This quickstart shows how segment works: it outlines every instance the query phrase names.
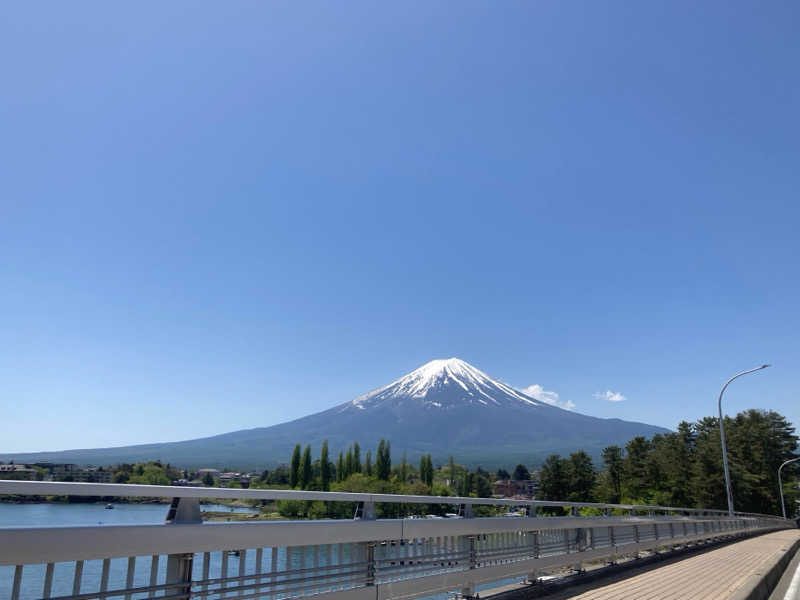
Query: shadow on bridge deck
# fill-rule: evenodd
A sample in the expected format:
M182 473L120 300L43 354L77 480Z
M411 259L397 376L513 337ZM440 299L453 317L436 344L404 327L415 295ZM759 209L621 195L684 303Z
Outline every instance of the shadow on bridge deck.
M793 529L770 533L692 553L691 555L682 554L661 560L643 560L641 566L628 563L625 567L605 575L603 569L588 574L589 580L576 577L569 586L528 585L506 586L492 590L485 590L480 597L487 600L520 600L545 597L549 600L621 600L625 599L672 600L684 599L723 600L749 600L767 598L800 545L800 530Z

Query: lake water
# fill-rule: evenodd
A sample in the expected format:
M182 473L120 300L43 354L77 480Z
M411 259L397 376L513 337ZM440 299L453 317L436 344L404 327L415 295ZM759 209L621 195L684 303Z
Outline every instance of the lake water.
M169 506L165 504L115 504L114 510L105 510L105 504L68 504L64 503L12 504L0 503L0 527L33 527L107 525L159 524L164 522ZM21 591L21 600L35 600L42 597L42 586L44 579L44 565L28 565L24 567ZM54 569L52 596L71 595L74 572L74 563L58 563ZM99 590L102 561L93 560L84 562L82 594ZM112 559L108 589L124 587L127 559ZM148 586L151 557L137 557L134 581L135 586ZM0 566L0 599L9 598L11 590L14 568ZM303 557L294 553L287 556L284 548L278 550L279 567L289 564L292 568L300 568ZM221 577L221 552L211 553L211 577ZM218 505L202 505L203 510L231 512L251 512L251 509ZM255 552L248 552L245 558L247 572L255 572ZM263 554L263 571L270 571L271 549L265 548ZM194 579L200 579L202 559L200 555L196 555L194 573ZM361 549L344 544L343 551L346 560ZM231 574L238 570L238 557L230 556L228 568ZM162 557L159 564L159 581L163 581L167 561ZM444 600L453 596L446 594L439 594L427 600ZM320 564L326 564L324 553L320 558Z
M131 504L123 503L113 504L114 510L105 509L105 503L54 503L14 504L0 503L0 527L23 527L158 524L164 522L169 508L169 504ZM24 568L20 600L31 600L41 598L44 566L30 565ZM53 596L71 594L75 566L70 563L58 563L55 568L53 586ZM100 585L101 561L86 561L84 567L82 592L96 591ZM0 599L9 598L13 579L13 567L0 566ZM110 586L122 585L127 565L125 559L113 559L111 563ZM135 585L147 585L149 577L150 557L137 557ZM250 509L215 504L201 505L201 509L223 512L254 512ZM166 566L163 558L159 568L162 578Z
M0 527L48 526L67 525L71 526L109 524L154 524L163 523L166 517L169 505L165 504L113 504L114 510L107 510L104 503L80 503L74 504L62 503L18 504L0 503ZM201 505L201 509L225 512L253 512L252 509L213 504L209 505Z

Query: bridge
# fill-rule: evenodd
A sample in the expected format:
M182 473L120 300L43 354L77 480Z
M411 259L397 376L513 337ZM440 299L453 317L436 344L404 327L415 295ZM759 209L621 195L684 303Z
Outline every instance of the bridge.
M164 600L274 599L307 596L322 600L379 600L420 598L453 591L467 598L522 577L534 582L542 572L563 567L581 571L587 564L615 564L619 558L642 552L691 547L741 539L792 528L796 523L776 516L689 508L485 498L417 496L283 490L210 488L58 482L0 481L0 493L27 496L57 495L172 499L162 524L0 528L0 569L11 573L7 579L0 578L0 598L27 600L31 598L85 600L160 598ZM352 503L354 519L202 523L200 499L292 500ZM376 519L376 504L404 505L407 518ZM455 518L425 518L425 505L452 505ZM474 517L476 506L494 506L508 516Z

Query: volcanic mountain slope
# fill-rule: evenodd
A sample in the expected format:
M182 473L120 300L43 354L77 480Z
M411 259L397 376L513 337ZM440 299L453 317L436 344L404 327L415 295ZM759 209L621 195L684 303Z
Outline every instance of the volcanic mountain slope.
M356 440L365 448L374 448L381 437L390 440L396 461L404 450L410 461L429 451L436 460L444 461L451 453L461 463L490 467L521 462L534 465L551 453L563 454L582 449L595 456L607 445L624 443L639 434L648 437L668 430L653 425L587 416L539 401L491 377L459 358L431 361L394 382L331 409L279 425L238 431L202 439L135 446L0 456L4 460L69 462L99 464L159 459L184 467L223 466L255 468L287 462L295 443L310 444L316 454L323 440L327 439L334 453Z

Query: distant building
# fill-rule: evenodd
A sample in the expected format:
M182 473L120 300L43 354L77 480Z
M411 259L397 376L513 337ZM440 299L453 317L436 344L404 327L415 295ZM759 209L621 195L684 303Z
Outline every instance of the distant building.
M90 466L83 469L76 470L71 473L73 481L80 482L108 483L112 483L112 471L104 469L103 467L94 467Z
M0 479L29 480L35 480L38 472L36 469L28 467L27 465L19 464L0 464Z
M200 481L192 481L182 478L177 480L173 480L172 485L178 486L191 487L202 487L203 483Z
M238 481L243 488L249 488L250 482L251 480L250 475L237 472L227 472L219 474L218 481L223 485L227 485L234 481Z
M73 474L80 469L76 464L66 463L37 462L32 465L44 469L48 471L46 478L48 480L55 481L74 480Z
M202 480L209 473L214 480L218 480L221 474L219 470L215 469L207 468L197 470L197 477Z
M493 492L495 496L506 497L523 497L529 499L534 499L538 491L538 482L532 479L528 480L512 480L498 480L493 483Z

